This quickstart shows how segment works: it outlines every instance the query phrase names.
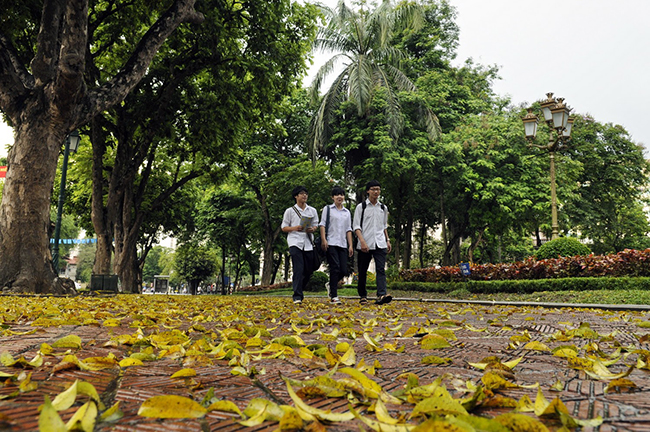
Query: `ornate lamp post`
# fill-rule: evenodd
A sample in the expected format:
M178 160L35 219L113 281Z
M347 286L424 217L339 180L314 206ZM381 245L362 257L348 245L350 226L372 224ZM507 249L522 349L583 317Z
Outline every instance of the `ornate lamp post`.
M531 146L543 149L549 153L550 165L551 199L552 233L551 240L558 239L559 231L557 208L556 181L555 176L555 152L570 139L574 118L569 116L571 109L565 105L563 98L554 98L552 93L547 93L547 98L540 105L544 119L547 123L550 130L549 143L546 145L537 145L532 142L536 135L539 118L532 112L532 108L528 108L528 114L522 119L524 124L525 136L529 141Z
M64 155L61 172L61 177L60 190L58 202L56 223L54 233L54 242L52 250L52 261L53 267L58 276L59 268L59 247L60 233L62 217L63 205L65 198L65 189L68 161L70 151L76 152L80 141L80 134L75 130L66 137L64 148Z

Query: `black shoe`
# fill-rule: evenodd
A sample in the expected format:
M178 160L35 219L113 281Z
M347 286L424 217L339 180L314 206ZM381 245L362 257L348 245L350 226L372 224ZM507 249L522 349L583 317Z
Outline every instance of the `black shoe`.
M381 305L390 303L392 300L392 296L387 294L377 299L375 302L377 305Z

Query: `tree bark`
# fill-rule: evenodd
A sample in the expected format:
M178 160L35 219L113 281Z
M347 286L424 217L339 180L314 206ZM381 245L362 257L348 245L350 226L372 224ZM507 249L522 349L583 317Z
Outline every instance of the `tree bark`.
M56 159L67 134L90 121L93 117L123 100L144 75L155 54L170 34L184 21L200 22L204 17L194 11L194 0L176 0L172 5L148 31L121 71L101 87L88 91L84 78L88 45L88 0L44 0L39 34L36 43L36 54L30 63L31 75L18 51L0 29L0 108L9 118L15 129L15 142L8 158L8 167L0 210L0 255L4 258L0 271L0 284L6 292L70 293L75 291L57 278L51 264L48 236L50 198L56 171Z
M19 293L28 292L66 294L75 292L60 283L52 266L48 235L48 230L50 223L50 199L60 146L64 137L51 132L51 122L26 122L18 130L15 143L8 156L8 166L0 211L0 254L2 261L0 268L0 282L4 292Z

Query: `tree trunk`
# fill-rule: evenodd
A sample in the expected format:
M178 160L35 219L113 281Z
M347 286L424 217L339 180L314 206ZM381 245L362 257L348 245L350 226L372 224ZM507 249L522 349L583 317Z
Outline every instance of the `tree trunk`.
M120 102L141 79L159 48L181 22L200 22L205 18L194 10L194 0L176 0L143 37L116 79L106 79L102 87L93 88L95 81L84 82L85 66L91 62L84 55L89 52L88 33L88 2L84 0L43 0L39 25L37 41L29 41L36 55L31 59L18 55L25 46L14 46L11 40L3 35L0 39L0 108L15 127L16 138L8 159L8 167L0 210L0 255L3 261L0 271L0 285L5 292L74 293L74 289L57 278L51 263L48 236L50 198L55 175L58 155L67 133L89 122L93 117Z
M483 238L483 235L485 231L486 227L482 227L479 231L477 236L472 241L468 250L469 262L472 263L474 262L474 252L475 250L481 242Z
M413 213L412 208L409 204L406 217L407 217L404 236L405 239L402 264L403 268L409 269L411 266L412 242L413 220Z
M104 203L104 174L103 159L106 151L105 136L103 132L103 128L99 125L99 120L96 116L91 123L91 141L93 150L92 175L91 219L97 238L97 246L92 274L111 274L111 261L113 246L112 242L113 238L112 229Z
M51 253L49 248L48 229L50 225L50 201L59 153L64 140L64 134L53 132L53 128L59 131L65 130L60 126L52 125L53 119L39 116L31 118L18 128L15 143L8 155L8 168L0 208L0 254L2 261L0 268L0 285L5 293L50 293L63 294L74 293L74 284L72 288L57 279L51 261ZM42 110L41 106L32 106L32 110Z
M424 258L426 243L426 236L427 226L425 223L421 223L420 227L419 228L419 243L420 247L419 252L419 262L420 268L424 268L425 266L424 262Z
M137 282L140 280L139 273L137 251L135 241L116 241L115 266L115 271L118 276L121 283L121 291L127 293L141 293L141 285Z

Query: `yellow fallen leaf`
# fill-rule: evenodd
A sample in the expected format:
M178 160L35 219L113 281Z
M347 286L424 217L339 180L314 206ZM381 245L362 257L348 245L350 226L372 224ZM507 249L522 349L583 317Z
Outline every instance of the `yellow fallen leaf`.
M291 385L287 382L287 386L288 392L296 407L310 415L318 419L323 421L338 422L349 421L353 419L355 415L351 412L343 413L335 413L315 408L307 404L300 398L296 394Z
M21 375L25 377L21 380L19 376L20 385L19 383L19 389L21 393L26 393L37 389L39 385L35 382L31 381L32 372L25 376L25 372L22 372Z
M628 379L624 378L620 378L610 381L604 389L604 392L607 393L613 390L619 393L623 389L628 389L628 390L632 389L637 388L636 384L632 381Z
M357 381L363 386L366 391L370 391L370 394L366 393L370 397L376 398L382 390L381 386L371 379L367 377L364 373L356 369L348 367L343 368L339 371L350 376Z
M47 395L45 395L45 401L43 405L40 413L38 422L39 426L39 432L68 432L66 426L60 417L56 409L52 405L51 401Z
M249 418L238 422L239 424L250 427L257 426L268 420L276 422L279 422L285 413L278 405L268 400L257 398L253 398L243 412L243 414Z
M196 376L197 374L195 370L191 368L184 368L172 374L171 378L175 378L192 377Z
M69 388L63 392L58 394L52 402L51 404L54 409L58 411L65 410L69 408L73 405L75 401L77 396L78 384L78 380L75 380L73 384Z
M396 425L388 424L373 420L366 417L362 416L350 405L349 407L350 411L354 418L356 418L375 431L382 432L411 432L416 427L413 425ZM444 430L438 429L428 429L434 431L442 431Z
M219 411L236 413L243 417L242 411L237 407L237 405L230 401L226 400L220 400L211 404L207 407L207 411L211 411L215 410Z
M119 409L120 401L118 401L110 408L100 415L99 420L101 422L112 422L118 420L124 416L124 413Z
M492 372L486 372L481 379L486 388L493 390L509 388L515 388L520 387L516 384L508 381L500 375L496 373Z
M291 406L283 405L282 404L281 408L284 412L283 416L280 418L279 425L279 430L283 431L288 430L292 431L295 430L302 430L304 425L303 419L297 409Z
M537 341L531 341L524 346L523 349L529 350L540 351L551 351L549 347L545 344L541 342Z
M97 408L94 402L90 401L80 407L65 425L67 430L81 430L85 432L92 432L94 429L95 423L97 416Z
M207 412L207 409L191 399L182 396L172 395L161 395L152 397L143 402L138 411L138 415L145 417L158 418L203 418Z
M80 337L76 335L69 335L55 341L52 345L53 348L64 348L81 349L82 346L82 342Z
M543 424L537 420L524 414L510 413L506 413L496 417L493 419L512 431L541 432L549 432L548 428Z
M452 359L447 357L444 358L432 355L431 356L427 356L423 358L422 357L421 363L424 364L447 364L452 363Z
M398 420L391 417L385 405L381 400L382 399L377 399L374 406L375 410L375 415L379 421L386 424L395 425L399 423Z
M113 368L118 365L118 363L115 357L90 357L82 360L82 361L88 371L89 370L96 371Z
M123 359L119 362L119 366L122 367L143 366L145 366L143 362L137 359L128 357Z
M42 343L40 348L39 351L42 355L49 355L53 354L54 350L53 349L50 345L46 343Z
M431 396L417 403L413 410L411 415L415 417L422 414L427 415L432 415L436 414L441 415L452 414L450 415L462 414L464 415L468 414L466 410L459 401L454 399L449 393L444 386L437 386Z
M422 348L429 350L451 347L448 341L442 336L435 334L430 334L422 338L421 344Z
M356 362L356 356L353 347L348 345L348 348L341 357L340 360L341 363L347 366L353 366Z

